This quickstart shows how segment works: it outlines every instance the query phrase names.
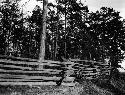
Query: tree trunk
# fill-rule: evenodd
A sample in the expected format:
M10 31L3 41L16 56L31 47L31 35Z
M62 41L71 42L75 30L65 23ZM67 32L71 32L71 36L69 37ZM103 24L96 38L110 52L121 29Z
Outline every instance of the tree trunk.
M40 51L39 58L39 62L42 62L44 60L45 54L45 46L46 32L46 21L47 17L46 19L47 13L47 6L48 0L43 0L43 28L41 32L41 42Z

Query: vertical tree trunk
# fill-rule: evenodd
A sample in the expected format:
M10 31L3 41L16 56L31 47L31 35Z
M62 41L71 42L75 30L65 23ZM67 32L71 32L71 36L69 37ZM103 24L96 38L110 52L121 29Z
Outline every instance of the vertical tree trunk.
M66 58L67 51L66 47L67 48L66 35L67 34L66 31L67 33L66 29L67 17L66 19L67 15L66 11L67 13L66 9L67 10L66 8L67 6L65 1L65 48L64 55L65 53L64 57Z
M46 21L47 17L46 19L47 13L47 6L48 0L43 0L43 28L41 32L41 42L40 51L39 58L39 62L42 62L44 60L45 54L45 46L46 32Z

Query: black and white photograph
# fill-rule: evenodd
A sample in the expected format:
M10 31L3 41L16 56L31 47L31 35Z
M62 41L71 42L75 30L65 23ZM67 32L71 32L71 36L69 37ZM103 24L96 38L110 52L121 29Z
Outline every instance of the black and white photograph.
M125 0L0 0L0 95L125 95Z

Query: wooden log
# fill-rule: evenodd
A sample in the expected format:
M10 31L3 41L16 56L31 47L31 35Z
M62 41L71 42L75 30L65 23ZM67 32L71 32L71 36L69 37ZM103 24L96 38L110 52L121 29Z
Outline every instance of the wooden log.
M93 73L93 71L88 70L90 71L86 70L81 71L84 73Z
M99 74L97 72L95 73L90 73L88 74L93 76Z
M42 78L41 80L31 80L27 79L29 80L25 79L0 79L0 82L43 82Z
M11 76L9 77L0 77L0 81L49 81L54 80L52 81L56 80L55 81L60 79L62 77L52 77L38 76L21 76L17 77L16 75L16 77L12 76L14 77Z
M31 62L19 61L15 61L4 59L0 59L0 62L3 62L7 64L12 63L10 64L15 64L28 65L38 65L36 66L43 65L41 66L46 65L54 66L58 65L58 66L62 63L59 62L55 62L54 64L54 60L52 64L50 60L50 63L49 61L45 61L40 64L38 63L40 62Z
M6 74L0 74L0 78L2 79L3 78L17 78L22 79L28 76L24 75L18 75Z
M7 67L12 69L16 68L14 69L26 70L24 69L31 70L33 69L30 67L17 66L13 65L9 65L5 64L7 65L0 64L1 69L3 67Z
M20 79L38 79L49 80L54 79L55 80L60 78L62 77L58 77L54 76L53 77L49 76L33 76L23 75L19 75L5 74L0 74L0 78L2 79L3 78L7 79L11 78Z
M51 74L57 74L62 70L58 70L54 72L52 72L52 70L45 71L47 70L41 71L37 71L39 70L35 71L31 70L32 71L28 70L29 71L21 70L6 70L0 69L0 73L14 73L12 72L19 74L17 73L22 73L26 74L30 73L31 74L37 74L35 73L40 74L46 73Z
M49 60L45 60L41 63L45 63L43 62L47 63L56 64L56 63L61 64L61 62L59 61L55 61Z
M56 85L56 83L54 82L0 82L1 85L27 85L31 86L36 85Z
M86 60L74 59L70 59L70 61L71 61L75 62L73 61L82 62L80 61L86 62L97 63L102 64L104 62L99 62L91 60Z
M29 62L17 61L13 61L5 59L0 59L0 62L3 62L7 64L11 63L16 64L29 65L43 65L38 63L39 62Z

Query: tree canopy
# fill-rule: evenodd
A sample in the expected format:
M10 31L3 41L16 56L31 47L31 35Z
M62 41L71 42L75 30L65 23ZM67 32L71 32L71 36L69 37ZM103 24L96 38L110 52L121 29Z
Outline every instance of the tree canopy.
M123 50L124 52L124 40L125 34L124 36L125 30L124 32L123 20L122 22L120 15L119 17L119 12L117 12L112 8L102 7L100 10L90 14L89 19L90 20L89 23L90 24L89 31L88 31L90 34L92 38L98 47L98 49L101 53L102 50L102 55L104 58L109 57L110 57L111 61L111 63L117 65L119 61L120 62L123 58L123 53L120 51Z
M22 35L23 37L22 32L23 28L22 24L23 22L22 15L24 14L20 13L18 6L18 4L14 3L6 3L0 6L1 19L0 20L1 23L0 28L1 32L0 30L1 34L0 32L1 36L0 34L1 38L1 43L0 41L1 47L0 46L1 52L0 50L1 54L10 55L15 55L17 53L16 57L17 56L19 56L21 47L21 42L20 42Z
M47 27L45 45L46 45L45 54L45 59L54 60L61 60L61 57L65 57L66 59L71 58L75 58L93 60L99 61L99 60L103 61L106 58L110 58L110 60L112 64L112 66L118 66L118 62L122 61L124 57L123 51L125 51L125 43L124 45L125 39L125 33L124 22L119 15L119 12L116 11L112 8L103 7L99 10L95 12L89 12L88 8L89 7L81 3L76 0L58 0L56 5L55 3L55 5L51 3L48 4L47 23ZM38 6L35 7L32 13L32 17L23 18L23 14L20 11L17 4L13 3L9 3L11 4L5 4L1 6L0 7L0 23L1 21L0 28L0 46L1 44L0 50L1 54L6 55L10 55L24 57L33 58L38 59L40 48L41 42L40 42L43 23L43 10Z

